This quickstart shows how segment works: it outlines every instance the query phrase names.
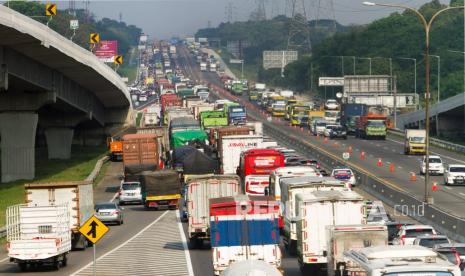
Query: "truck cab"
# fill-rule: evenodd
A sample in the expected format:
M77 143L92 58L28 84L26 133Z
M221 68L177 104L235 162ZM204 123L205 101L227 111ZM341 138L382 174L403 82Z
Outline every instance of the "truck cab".
M309 106L301 105L293 105L292 107L291 105L290 116L290 123L293 127L295 125L299 126L303 126L308 124L310 108Z
M406 154L425 154L426 150L426 130L406 129L405 131L404 152Z
M228 123L231 125L242 125L246 124L247 121L246 108L237 103L228 103L223 106L223 107L225 114L226 115L228 119Z

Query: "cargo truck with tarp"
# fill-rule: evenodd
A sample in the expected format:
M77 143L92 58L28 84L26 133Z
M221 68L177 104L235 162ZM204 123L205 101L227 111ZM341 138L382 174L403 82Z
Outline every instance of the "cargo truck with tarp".
M171 148L174 149L178 147L186 145L190 142L193 141L197 141L204 142L208 141L208 137L204 130L199 129L195 129L197 130L187 130L176 132L171 134Z
M200 119L201 125L203 129L208 129L213 127L228 126L228 118L225 116L223 111L204 111L200 113Z
M142 194L145 208L150 208L161 209L165 208L174 209L178 209L178 202L181 197L181 184L179 176L177 172L173 170L162 170L158 171L144 171L139 174L139 180L142 186Z

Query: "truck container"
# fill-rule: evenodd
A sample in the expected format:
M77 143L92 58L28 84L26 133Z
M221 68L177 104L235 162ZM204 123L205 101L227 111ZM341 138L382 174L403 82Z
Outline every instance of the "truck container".
M174 107L169 107L167 108L165 113L164 114L164 124L169 126L171 121L175 118L182 117L193 117L189 109L182 107L176 106L172 106Z
M297 238L295 218L296 216L296 196L300 194L305 194L320 190L326 191L327 190L348 190L347 185L343 182L330 177L308 176L300 176L302 177L287 178L280 181L281 202L285 208L280 208L280 216L283 222L283 227L282 231L284 243L288 249L289 253L293 256L296 252L297 246Z
M379 246L363 248L358 250L349 250L344 253L345 263L340 265L343 270L343 275L364 275L368 276L391 275L423 275L440 276L444 275L451 276L460 276L461 272L459 266L452 264L443 256L428 248L416 245L393 245L389 246Z
M350 250L359 250L366 247L377 246L388 246L388 231L386 226L382 225L361 225L340 225L336 226L332 225L326 227L327 247L327 275L342 275L339 267L345 263L343 253Z
M193 106L204 103L204 100L203 100L198 96L193 95L195 96L191 96L185 97L183 99L183 107L185 107L192 111Z
M426 151L426 130L422 129L406 129L405 131L404 152L406 154L420 154L424 155Z
M241 177L243 186L242 189L245 194L260 195L264 195L265 189L269 184L269 175L276 169L284 166L284 155L278 151L273 149L265 149L255 148L242 152L240 156L240 161L237 173Z
M139 179L142 186L142 194L145 208L164 209L162 208L177 209L178 207L178 202L181 197L181 185L178 173L173 170L163 170L159 171L145 171L139 174Z
M239 196L216 198L210 199L210 218L212 255L213 261L214 274L218 275L230 265L236 262L247 260L261 260L277 268L281 267L281 254L279 246L278 210L280 205L270 197L238 195Z
M207 63L205 62L201 62L200 65L200 71L204 72L207 71Z
M211 198L215 198L233 196L240 194L240 178L236 175L213 175L211 176L200 176L190 178L186 185L187 185L186 190L187 192L186 201L188 220L188 231L191 247L195 248L200 247L204 240L210 238L210 226L209 201Z
M217 147L218 151L221 147L222 138L226 136L239 135L252 135L253 133L250 128L245 126L235 127L230 126L228 127L220 127L211 129L210 141L212 145L216 145L216 149Z
M158 137L159 145L159 153L165 157L166 152L169 152L170 150L169 131L167 126L158 126L156 127L141 127L136 129L136 133L139 134L154 134Z
M192 116L187 116L185 117L181 117L173 118L170 122L169 126L169 130L171 135L176 132L188 130L200 130L201 128L198 121Z
M231 265L225 270L223 272L220 276L242 276L246 275L250 276L254 275L271 276L281 276L283 275L276 267L272 266L265 262L260 260L247 260L245 261L236 262Z
M158 168L160 159L159 150L159 146L158 136L154 134L127 134L123 136L123 165L125 174L134 174L142 171L151 170L155 170Z
M214 111L214 105L209 103L203 103L201 104L200 104L193 106L193 112L194 116L197 120L201 121L200 114L202 112L210 111Z
M67 266L67 257L72 248L71 241L70 212L67 204L36 206L23 204L19 205L9 206L6 211L7 247L8 256L10 261L17 263L21 271L26 271L29 265L51 265L54 269L58 269L60 265Z
M280 96L284 97L286 99L292 99L294 96L294 92L290 90L283 90L279 92Z
M185 89L181 89L176 92L176 95L181 98L192 96L194 95L194 91L193 90L188 88L183 88Z
M208 137L205 131L200 129L193 129L191 130L186 130L173 133L172 132L171 139L171 148L174 149L178 147L186 145L191 141L197 140L202 142L206 142L208 141Z
M322 175L313 167L309 166L289 166L287 167L281 167L276 169L272 171L269 177L269 187L265 191L265 195L274 196L276 200L280 201L281 197L281 193L280 186L281 181L285 179L298 177L311 176L313 177Z
M305 105L300 105L296 104L291 106L290 111L290 117L289 115L290 121L290 125L293 126L304 126L308 125L310 107Z
M223 112L221 111L204 111L200 113L200 119L201 125L203 129L207 129L211 128L216 127L228 126L228 121L227 117L225 117Z
M216 72L217 70L217 64L215 63L210 63L209 70L211 72Z
M161 113L164 114L168 106L177 106L181 107L182 105L182 99L175 94L166 94L160 96L161 106Z
M144 118L143 119L143 127L147 127L158 126L160 123L160 114L158 113L149 113L147 112L143 114Z
M348 133L352 134L355 133L356 127L356 120L358 117L366 115L368 112L368 107L366 104L352 103L347 103L342 105L341 118L341 125L345 126L348 132Z
M85 249L87 245L87 239L79 232L79 228L94 214L93 189L92 181L71 181L69 182L35 183L25 184L25 193L27 206L37 206L66 205L68 209L69 223L69 229L71 229L71 244L73 249Z
M261 144L263 140L263 136L243 135L234 135L230 136L223 136L220 141L218 151L220 159L221 165L221 169L223 174L236 174L239 165L241 153L247 150L252 149L261 148Z
M387 117L383 115L379 115L370 113L366 115L358 117L356 121L356 129L355 136L361 138L368 139L372 138L384 140L386 138L387 126L386 128Z
M308 270L314 273L326 266L327 260L327 247L326 227L332 225L365 224L364 211L364 198L355 192L348 190L319 190L308 193L297 194L295 203L296 215L293 221L296 221L297 245L297 257L299 265L302 270Z

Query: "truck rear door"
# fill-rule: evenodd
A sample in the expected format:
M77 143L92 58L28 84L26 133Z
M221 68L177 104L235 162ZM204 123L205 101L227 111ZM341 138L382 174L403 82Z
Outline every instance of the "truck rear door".
M262 214L254 218L248 218L247 223L247 235L248 239L247 254L247 260L261 260L272 264L279 263L281 257L278 245L279 243L279 230L277 216L269 214L271 215L264 218Z
M304 216L305 218L304 227L303 240L303 253L308 253L306 254L313 255L322 256L326 246L326 231L325 226L333 224L333 204L328 201L321 201L323 202L306 203Z

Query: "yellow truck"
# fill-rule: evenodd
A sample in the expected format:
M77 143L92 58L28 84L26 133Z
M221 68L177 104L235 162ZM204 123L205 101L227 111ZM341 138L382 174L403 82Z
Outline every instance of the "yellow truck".
M284 97L279 95L274 95L272 96L271 96L268 102L267 108L267 112L272 113L273 109L273 105L276 104L284 104L285 107L286 102Z
M416 129L406 129L405 132L404 150L405 154L419 154L424 155L426 152L426 130Z
M293 126L303 126L308 124L310 108L308 105L304 105L296 104L291 106L290 111L290 125Z
M309 111L309 115L308 122L309 127L311 127L312 123L315 119L324 119L325 111L323 110L311 110L313 111Z

